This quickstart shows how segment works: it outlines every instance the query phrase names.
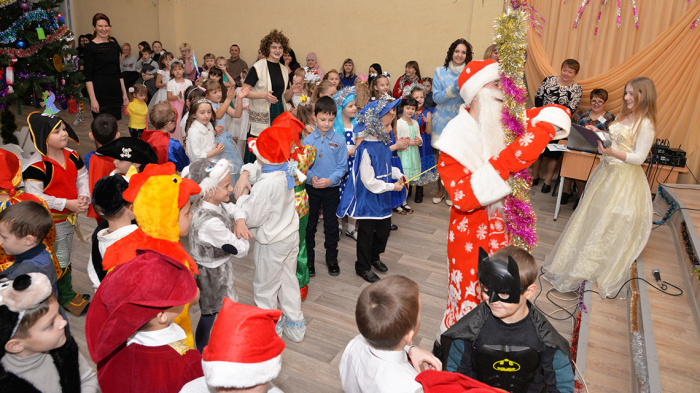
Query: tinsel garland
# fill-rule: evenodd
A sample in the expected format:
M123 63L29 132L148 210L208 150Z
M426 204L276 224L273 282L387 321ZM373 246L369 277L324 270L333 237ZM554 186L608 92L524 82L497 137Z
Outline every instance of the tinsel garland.
M577 28L581 19L585 8L590 2L590 0L582 0L580 5L574 22L572 28L575 29ZM608 4L608 0L602 0L600 5L593 37L597 38L597 35L602 13L603 9ZM635 28L639 30L639 15L637 7L636 0L630 0L634 15ZM617 28L621 28L621 0L616 0L616 24ZM690 29L694 29L700 22L700 13L691 24ZM568 3L569 0L565 0L564 4ZM685 0L689 3L690 3L690 0Z
M666 212L663 217L659 220L653 221L653 225L663 225L679 208L678 204L670 198L660 183L657 189L657 195L661 197L664 202L669 206Z
M546 23L545 19L539 14L535 8L528 4L526 0L510 0L510 4L512 8L526 12L530 21L530 25L532 26L534 31L541 37L542 24Z
M693 265L693 272L695 273L700 285L700 262L694 247L691 241L686 222L684 220L681 224L681 233L686 253L688 257Z
M526 3L522 1L513 1L506 11L497 18L495 27L494 40L497 44L500 62L499 69L504 97L501 121L504 128L505 144L509 144L525 132L526 119L524 106L526 95L525 85L523 80L525 57L525 52L527 45L528 16L525 11ZM530 202L529 191L533 180L529 168L516 173L511 173L508 183L512 190L511 194L504 198L503 205L504 222L510 238L510 244L522 247L530 250L537 244L536 223L536 217Z
M0 44L8 44L17 40L17 32L24 29L27 24L38 22L47 23L41 27L50 31L55 31L58 27L58 23L51 13L41 9L33 11L28 12L23 15L8 28L5 30L0 32Z
M586 280L582 281L580 286L579 293L578 305L582 313L588 313L586 305L585 307L584 296L585 292Z
M580 334L580 330L582 314L578 313L575 319L574 327L572 333L572 339L570 347L571 356L574 362L577 360L577 355L578 343ZM578 392L583 388L582 384L578 379L574 378L575 387L575 391ZM573 363L572 368L576 367Z
M7 55L5 54L13 55L18 58L23 58L32 56L36 54L43 46L47 44L58 40L62 38L68 31L68 27L64 25L57 30L51 34L46 36L46 39L37 43L31 47L26 49L4 48L0 48L0 55Z

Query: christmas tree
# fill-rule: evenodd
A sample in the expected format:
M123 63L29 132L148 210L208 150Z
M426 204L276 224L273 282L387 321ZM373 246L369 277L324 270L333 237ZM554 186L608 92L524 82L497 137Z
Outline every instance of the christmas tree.
M0 0L0 109L8 110L8 105L16 105L17 113L21 113L23 105L37 106L52 100L58 108L67 109L73 114L81 98L80 92L83 88L83 74L79 70L81 63L77 56L78 51L70 47L76 36L66 27L62 16L56 11L62 0Z

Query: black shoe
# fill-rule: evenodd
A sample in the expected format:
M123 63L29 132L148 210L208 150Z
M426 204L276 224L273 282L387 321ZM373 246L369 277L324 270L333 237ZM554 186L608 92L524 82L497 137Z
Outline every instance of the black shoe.
M573 209L574 210L576 210L577 206L578 207L580 200L580 198L578 199L574 202Z
M571 197L573 197L573 193L562 193L561 201L561 205L564 205L568 203Z
M329 275L334 276L335 276L339 275L340 271L339 266L337 261L328 261L326 262L327 266Z
M385 273L388 271L388 267L380 260L377 260L371 264L378 272Z
M394 231L398 230L398 226L397 226L393 224L392 224L390 228L393 232Z
M423 192L423 186L416 186L416 192L414 200L414 202L418 204L423 202L424 193Z
M370 283L373 283L380 280L380 277L376 275L373 271L369 270L368 270L361 273L357 273L357 275L364 279L366 281Z
M310 277L315 277L315 266L312 264L308 264L309 276Z
M545 183L543 183L543 185L541 189L541 192L545 194L550 192L551 190L551 185L549 185Z
M538 185L540 179L538 178L537 178L533 180L532 185L533 187Z

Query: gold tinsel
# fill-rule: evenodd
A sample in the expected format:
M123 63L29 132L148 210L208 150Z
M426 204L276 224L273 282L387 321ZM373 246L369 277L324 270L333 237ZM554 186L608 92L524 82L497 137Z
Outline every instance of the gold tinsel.
M494 40L498 47L499 59L499 71L506 77L510 78L519 89L525 90L524 76L525 54L527 46L528 16L523 10L514 10L507 5L506 11L497 18L494 33ZM530 203L529 191L532 183L520 178L511 176L508 181L514 197L524 202ZM504 107L518 119L524 129L526 125L525 107L516 101L504 88ZM532 246L519 236L511 234L510 244L531 250ZM504 133L506 145L511 143L517 138L508 127L504 126ZM534 230L536 219L532 225Z

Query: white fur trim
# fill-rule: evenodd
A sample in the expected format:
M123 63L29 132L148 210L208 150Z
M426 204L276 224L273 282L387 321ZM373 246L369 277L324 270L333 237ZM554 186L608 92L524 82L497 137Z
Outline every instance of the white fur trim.
M477 171L484 163L481 155L483 148L483 142L479 135L481 131L479 125L473 117L461 106L457 115L444 128L438 140L432 143L433 147L447 154L464 166L471 172Z
M482 207L498 201L511 193L511 189L489 162L487 163L478 170L472 173L470 182L474 194Z
M545 107L540 111L536 117L532 119L532 125L535 126L541 121L546 122L554 126L559 128L553 140L555 140L564 138L568 136L571 126L571 118L566 112L558 108L552 107Z
M275 357L266 361L258 363L241 363L222 361L206 361L202 360L202 366L207 384L213 387L240 388L247 388L268 382L277 377L281 369L281 354Z
M470 107L471 103L479 90L484 87L488 83L500 79L498 68L498 63L491 63L483 68L475 74L467 79L460 89L460 94L465 103L466 107Z

